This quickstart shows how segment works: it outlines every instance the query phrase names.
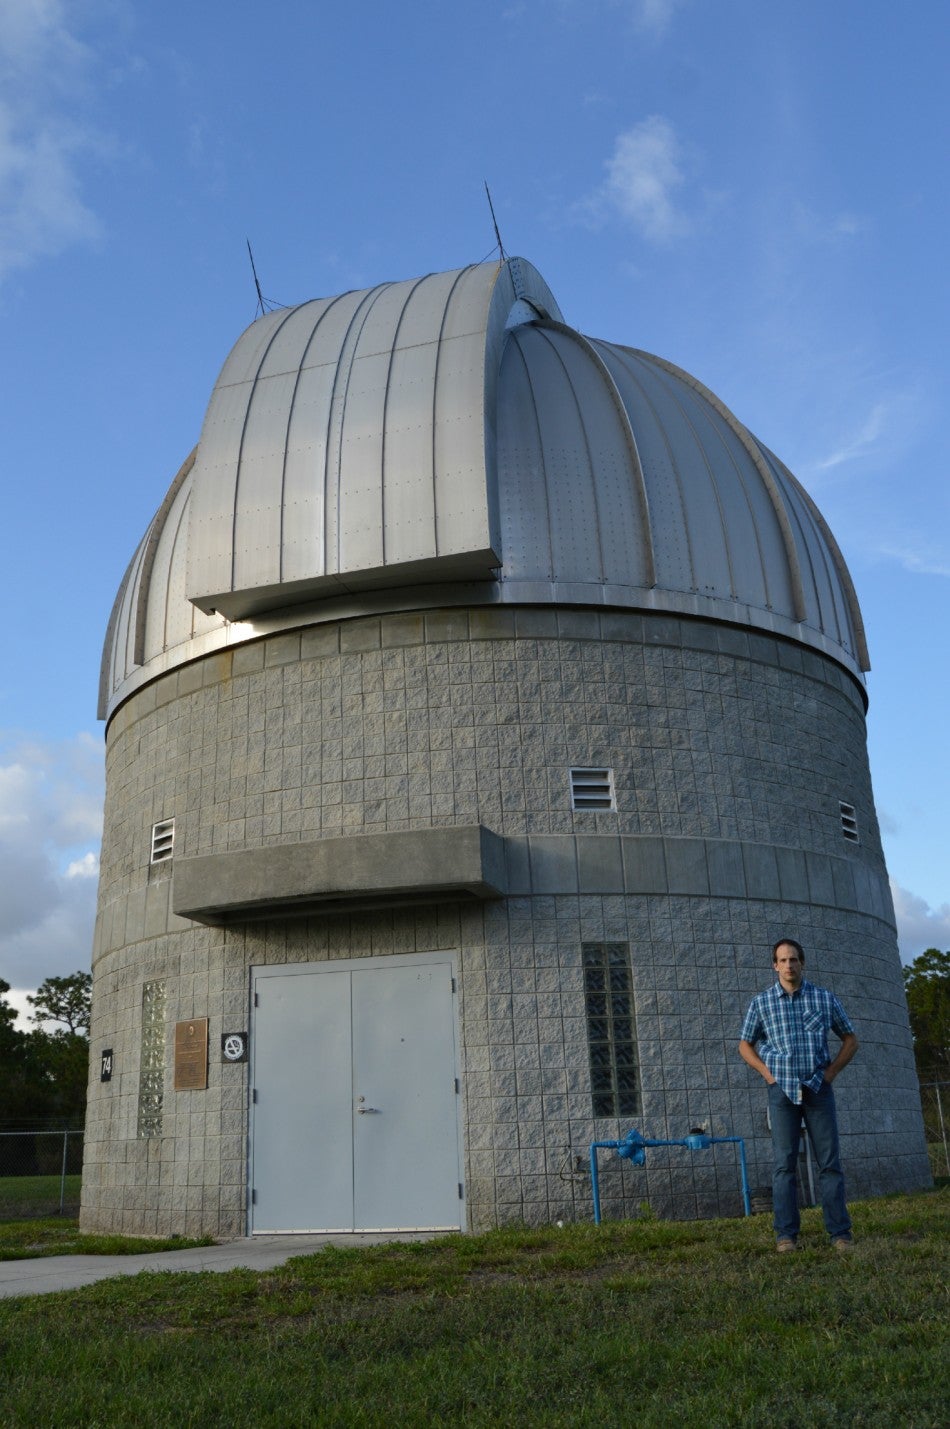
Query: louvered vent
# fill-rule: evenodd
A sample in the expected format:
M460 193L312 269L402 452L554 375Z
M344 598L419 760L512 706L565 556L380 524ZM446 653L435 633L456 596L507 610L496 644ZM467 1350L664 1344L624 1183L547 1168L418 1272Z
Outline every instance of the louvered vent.
M612 769L571 768L570 773L572 805L573 810L612 810L616 808Z
M847 840L854 843L859 843L859 835L855 807L849 804L839 801L842 835Z
M151 851L150 862L153 864L171 859L173 855L175 824L174 818L155 823L152 828Z

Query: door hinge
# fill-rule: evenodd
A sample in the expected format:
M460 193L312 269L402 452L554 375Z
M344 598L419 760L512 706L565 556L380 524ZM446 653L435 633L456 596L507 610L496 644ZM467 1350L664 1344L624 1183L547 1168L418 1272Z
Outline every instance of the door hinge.
M256 1204L257 1200L257 1196L256 1189L251 1188L251 1203L252 1205Z
M257 1089L255 1088L251 1090L251 1097L252 1103L257 1103Z
M464 1198L463 1183L459 1182L458 1185L458 1197L461 1201Z
M454 995L457 991L457 984L454 975L451 979L451 991Z
M254 992L253 1004L255 1007L259 1007L259 995L257 991Z
M454 1078L454 1091L457 1096L460 1092L460 1082L458 1078Z

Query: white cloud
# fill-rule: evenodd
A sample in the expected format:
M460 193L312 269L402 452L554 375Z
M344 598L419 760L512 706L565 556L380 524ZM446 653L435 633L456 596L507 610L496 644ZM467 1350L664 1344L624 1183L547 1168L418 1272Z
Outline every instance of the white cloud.
M854 236L864 231L867 223L859 216L844 211L832 220L831 229L833 236L840 237L849 237Z
M631 8L635 27L657 38L661 38L669 29L676 11L682 6L685 0L633 0Z
M3 1000L17 1012L16 1026L22 1031L28 1031L32 1027L31 1018L33 1010L27 999L31 992L35 992L35 989L12 989L3 996Z
M75 860L66 867L66 878L98 878L99 872L99 860L97 855L90 851L85 854L81 859Z
M812 389L812 442L818 454L798 464L798 475L819 503L852 556L859 556L865 565L896 565L913 575L950 577L947 524L950 509L938 459L930 451L939 451L937 404L927 375L904 375L898 384L890 373L862 372L859 358L852 364L858 376L849 383L847 360L833 353L825 360L815 360L815 372L827 377L826 392L835 395L833 404L814 385Z
M45 977L66 975L89 965L94 920L102 805L103 763L101 745L92 735L80 734L71 740L55 742L0 740L0 976L20 992L34 989Z
M45 256L54 255L74 243L94 241L100 230L99 222L82 195L81 166L84 157L101 148L102 141L79 116L93 71L94 55L72 32L62 0L2 0L0 7L0 278Z
M665 243L687 231L689 223L673 199L686 180L682 165L682 148L670 122L661 115L651 115L617 136L612 156L606 161L607 178L601 186L574 210L577 214L593 224L600 224L611 213L617 213L652 242Z
M829 470L848 462L864 458L879 442L886 429L890 405L886 400L876 402L859 427L843 440L842 444L825 457L815 463L815 470L820 472Z
M868 223L863 217L846 209L830 216L823 215L800 199L792 201L791 212L796 239L813 244L826 244L857 237L868 229Z
M812 410L811 442L814 453L801 466L801 477L819 489L828 482L860 481L862 503L866 503L873 481L881 484L881 490L894 491L894 471L916 460L914 453L927 442L936 425L938 410L930 374L881 370L858 348L851 351L823 342L820 335L811 336L810 379L806 391ZM925 490L920 479L902 489L902 505L909 495Z
M668 31L677 11L683 7L687 0L532 0L514 0L502 10L502 19L512 21L528 17L535 20L537 11L553 11L563 20L590 23L592 11L599 9L618 10L628 17L637 32L656 40L662 39Z
M881 543L878 548L878 555L895 561L911 573L946 577L950 577L950 561L947 557L945 546L931 543L925 536L916 541L896 542L892 540Z
M0 66L11 64L27 70L39 71L50 53L57 56L62 64L71 65L82 63L88 51L67 29L62 0L5 0L0 9Z
M950 904L945 903L934 909L921 897L891 881L891 890L894 903L901 959L908 964L928 948L935 947L944 950L950 949Z

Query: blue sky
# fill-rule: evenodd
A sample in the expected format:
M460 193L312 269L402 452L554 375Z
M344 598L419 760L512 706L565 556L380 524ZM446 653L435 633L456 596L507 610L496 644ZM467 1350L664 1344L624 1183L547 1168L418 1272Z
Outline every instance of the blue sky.
M124 567L178 467L197 439L206 402L226 353L257 308L244 241L251 238L265 296L285 304L488 258L495 243L482 182L489 180L505 247L540 268L570 322L589 334L656 352L695 374L795 471L818 502L850 563L869 631L870 759L906 959L950 940L949 767L946 751L950 585L947 244L948 14L940 0L899 7L876 0L809 0L782 6L734 0L485 0L482 4L212 0L0 0L0 473L3 485L0 579L7 617L0 668L0 975L22 992L46 976L88 966L101 805L102 730L94 716L104 626Z

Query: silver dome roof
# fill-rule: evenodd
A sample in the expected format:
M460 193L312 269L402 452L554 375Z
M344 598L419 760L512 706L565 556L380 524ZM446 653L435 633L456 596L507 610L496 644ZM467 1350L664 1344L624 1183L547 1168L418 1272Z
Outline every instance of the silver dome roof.
M513 258L269 312L250 326L232 349L213 391L198 445L178 474L126 572L110 621L103 658L100 713L104 717L138 686L186 661L273 630L361 613L459 603L569 604L689 614L780 634L822 651L859 676L869 666L859 608L843 558L819 511L792 474L700 382L661 358L584 336L565 325L552 293L532 265Z

